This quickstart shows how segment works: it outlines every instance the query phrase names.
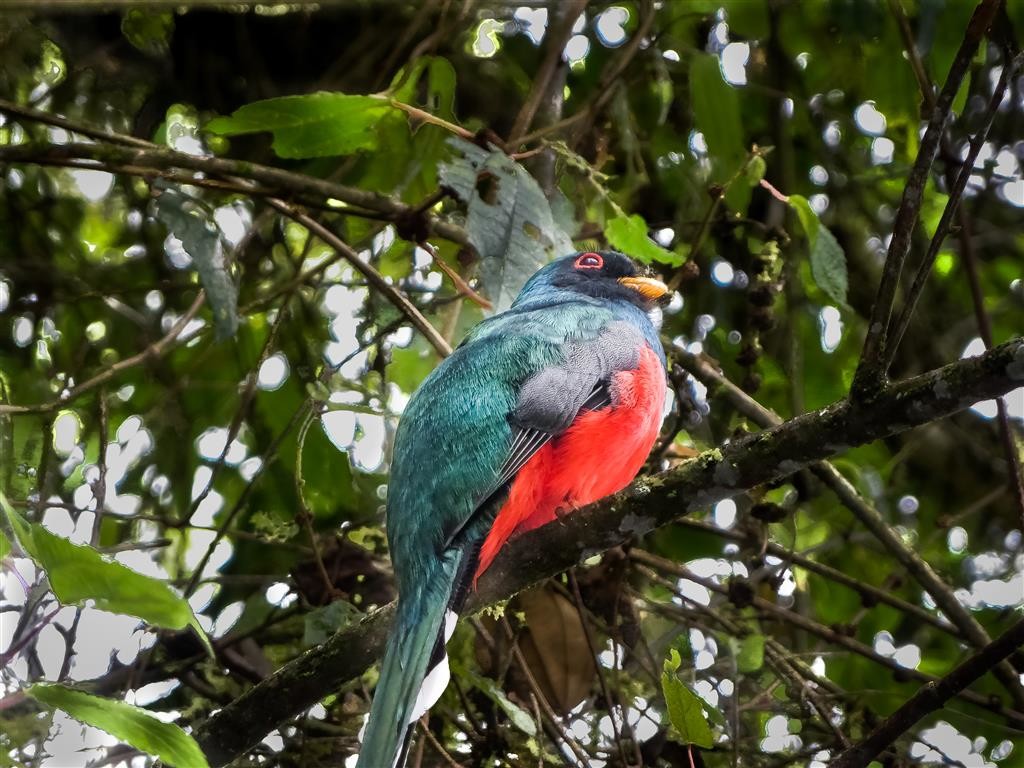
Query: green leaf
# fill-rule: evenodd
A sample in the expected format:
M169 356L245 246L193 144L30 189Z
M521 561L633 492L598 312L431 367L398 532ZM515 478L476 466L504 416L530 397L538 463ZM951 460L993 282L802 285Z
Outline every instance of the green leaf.
M694 55L690 64L689 79L691 105L695 123L704 137L712 163L712 179L720 184L728 184L746 160L747 152L743 137L742 121L737 90L723 79L718 56L700 53ZM726 193L726 201L734 210L745 211L750 197L750 187L745 184L731 184Z
M2 530L0 533L0 560L2 560L11 552L11 545L9 540Z
M171 35L174 29L174 15L168 11L159 12L136 8L127 11L122 18L121 30L125 37L135 48L144 53L155 56L165 55L169 49Z
M425 107L428 112L447 120L454 120L454 100L456 85L456 73L454 68L448 60L442 57L430 57L427 82L426 103Z
M573 252L572 239L556 223L547 199L537 183L522 166L500 151L486 151L465 140L454 138L449 142L462 155L439 168L441 183L468 204L467 233L472 244L481 258L481 280L484 291L498 312L508 308L528 278L540 267L552 259Z
M744 636L737 645L736 652L737 667L740 672L749 673L758 671L763 665L764 661L765 639L764 635L759 633L754 633Z
M362 614L357 607L344 600L336 600L326 605L319 607L304 615L304 623L303 646L312 647L326 642L330 637Z
M846 303L848 289L848 277L845 254L833 235L826 227L822 226L819 235L811 249L810 258L812 274L816 283L834 300L842 305Z
M138 750L157 757L168 765L184 768L208 768L207 760L194 739L174 723L165 723L143 709L115 700L95 696L60 685L48 684L35 684L25 692L46 706L62 710L75 719L106 732Z
M156 217L165 224L169 233L181 241L183 248L193 261L207 296L214 318L215 337L219 340L232 338L237 331L239 320L237 312L238 289L229 269L222 239L218 228L201 206L191 197L174 188L165 186L154 202Z
M387 101L377 97L330 92L319 92L314 94L280 97L254 102L239 108L229 117L215 118L206 125L206 131L228 136L270 131L273 135L272 148L280 158L297 159L351 154L359 150L376 148L378 144L376 128L378 121L389 113L397 111Z
M492 680L486 677L473 675L471 678L478 688L501 708L517 728L529 736L535 736L537 732L536 723L532 716L524 709L510 700L501 688Z
M747 181L752 187L757 186L764 177L767 170L766 162L763 156L758 155L751 158L746 167L745 172Z
M61 603L67 605L81 605L91 600L98 609L137 617L152 625L172 629L181 629L191 625L208 646L205 634L198 625L189 604L164 582L139 573L117 562L106 559L91 547L74 544L52 533L41 525L28 522L8 504L6 498L0 494L0 502L21 547L29 557L45 570L53 592Z
M795 210L809 244L811 272L815 282L828 296L838 303L845 304L848 290L848 275L845 254L833 235L822 223L806 198L799 195L790 195L789 205Z
M634 214L629 216L616 216L605 225L605 235L609 243L615 248L645 263L658 262L677 267L683 263L682 257L661 247L649 237L647 224L641 216Z
M665 660L661 682L670 721L684 743L691 744L704 748L710 748L714 745L713 735L705 715L702 702L675 674L682 662L677 650L671 649L669 658Z

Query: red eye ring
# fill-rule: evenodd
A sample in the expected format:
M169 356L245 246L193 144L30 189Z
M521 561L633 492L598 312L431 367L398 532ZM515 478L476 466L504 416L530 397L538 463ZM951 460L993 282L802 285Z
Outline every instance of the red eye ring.
M574 265L575 269L601 269L604 265L603 257L599 254L594 252L587 252L582 254L575 260Z

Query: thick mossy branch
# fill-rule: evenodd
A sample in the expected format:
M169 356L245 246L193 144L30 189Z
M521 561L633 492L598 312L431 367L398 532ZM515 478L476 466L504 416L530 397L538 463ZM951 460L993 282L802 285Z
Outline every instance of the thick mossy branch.
M512 540L483 578L468 607L472 611L508 597L587 558L642 535L681 516L764 483L783 478L811 464L857 446L954 414L981 400L997 397L1024 385L1024 338L1013 339L977 357L965 359L889 387L870 401L845 400L707 452L667 472L641 479L619 495L574 512L571 516ZM212 765L223 765L243 753L279 724L311 706L365 670L380 656L394 607L388 606L332 637L328 642L301 655L217 713L198 729L197 738Z

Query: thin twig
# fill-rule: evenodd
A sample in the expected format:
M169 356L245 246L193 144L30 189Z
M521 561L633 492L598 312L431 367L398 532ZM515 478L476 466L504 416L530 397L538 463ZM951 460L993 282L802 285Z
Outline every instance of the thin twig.
M900 278L916 226L928 175L937 154L940 142L951 113L953 101L981 40L994 19L1002 0L981 0L973 14L942 89L936 100L916 158L905 185L902 199L894 221L892 237L868 324L864 345L850 393L859 398L874 396L885 381L885 360L888 330Z
M475 136L473 132L451 122L416 107L392 98L387 101L392 106L403 111L411 117L423 123L431 124L442 128L466 140L473 140Z
M452 281L459 293L472 301L483 309L492 310L493 304L474 290L463 277L442 259L434 246L425 242L419 245L430 254L435 265Z
M96 506L90 538L90 544L95 547L99 542L106 495L107 460L106 456L109 441L108 428L109 415L105 388L100 391L98 399L98 443L99 443L97 464L98 470L98 477L92 488Z
M754 595L749 603L760 612L819 638L833 645L837 645L892 671L923 683L934 683L938 678L913 668L905 667L892 658L882 655L869 646L830 627L825 626L793 610L782 607L767 599ZM658 576L651 568L692 581L710 591L726 597L730 594L728 588L711 579L699 576L684 566L640 550L632 550L630 557L647 566L647 575L659 583L685 599L674 581ZM1003 705L998 698L964 689L966 685L954 693L964 701L1000 715L1013 722L1016 727L1024 727L1024 713ZM993 661L993 666L1010 654L1012 650Z
M831 489L843 504L858 520L911 575L932 598L945 615L977 649L986 646L991 640L984 628L957 598L952 589L919 554L907 546L900 537L887 523L877 509L865 500L833 464L823 461L811 464L811 471ZM705 359L680 349L674 349L674 355L679 363L704 383L720 387L734 403L740 403L748 416L762 427L775 427L783 422L777 415L762 406L741 390ZM1008 663L996 669L996 674L1018 707L1024 708L1024 688L1020 685L1018 676Z
M134 355L111 365L83 383L71 388L56 400L30 405L13 405L0 403L0 414L20 415L46 413L65 406L82 395L108 382L124 371L149 361L159 359L170 349L188 324L195 317L205 300L205 294L201 289L188 310L172 327L165 336Z
M960 210L959 204L969 179L974 172L975 162L984 144L1004 96L1009 81L1024 58L1019 58L1004 65L997 85L988 103L983 122L971 140L968 152L958 174L950 185L946 204L938 224L906 298L903 310L895 324L890 330L884 353L884 366L890 366L901 341L906 331L940 249L949 231L953 218Z
M980 335L986 348L991 348L993 341L990 319L986 310L977 267L977 260L971 235L971 223L966 211L960 206L957 211L960 252L968 278L975 315ZM1004 398L996 398L997 414L1000 432L1009 470L1009 485L1017 503L1022 529L1024 529L1024 470L1011 426L1007 407ZM913 68L924 100L931 108L934 104L934 89L915 45L908 21L899 0L890 0L890 7L899 24L904 47ZM994 93L987 110L985 132L990 128L992 118L1000 103L1008 81L1008 71L1010 67L1019 70L1024 60L1019 52L1003 69L996 91L999 96L998 101ZM972 170L977 156L976 145L980 148L981 142L974 140L971 145L971 154L964 163L961 170L961 177ZM947 188L952 189L959 179L954 180L952 168L948 164L945 172ZM906 328L902 325L897 329L901 337ZM1004 47L1004 57L1009 57L1012 53Z
M294 479L296 496L299 506L297 514L310 541L316 567L325 588L325 595L330 599L340 594L328 573L321 555L312 523L314 516L306 501L303 488L304 484L303 471L303 452L305 441L308 431L314 422L318 421L320 415L316 407L308 410L298 431Z
M560 9L561 23L556 29L548 29L545 38L545 47L544 56L527 98L516 117L507 142L509 148L521 143L520 137L527 132L548 90L548 85L562 61L565 47L572 33L574 23L584 11L589 0L567 0L568 7Z
M455 760L447 750L438 741L427 725L426 720L428 716L424 715L418 722L420 728L426 739L437 753L441 756L445 763L452 768L464 768L461 764Z
M939 709L951 698L957 695L1024 644L1024 619L1020 619L999 637L958 666L942 678L930 681L888 717L863 740L841 754L830 763L831 768L859 768L867 764L885 748L926 715Z
M580 744L562 724L560 719L551 706L518 645L515 635L508 623L507 619L503 617L500 622L510 643L513 656L520 671L524 676L531 691L539 703L546 720L553 726L562 740L568 747L578 761L580 766L588 766L590 762L590 757Z
M258 381L259 372L263 364L269 357L284 319L287 315L288 300L292 296L290 292L281 305L267 335L257 360L250 369L240 399L239 405L228 428L224 446L212 465L210 474L202 490L194 498L182 521L189 521L212 490L224 465L232 444L236 438L254 400Z
M388 282L378 271L365 261L346 243L331 230L305 213L280 200L271 198L267 201L270 206L302 225L341 255L346 261L366 278L369 283L405 315L442 357L446 357L451 354L452 348L409 299Z
M570 570L567 574L572 595L590 654L596 666L599 682L611 722L614 740L616 744L624 767L629 765L622 739L622 735L618 725L617 708L611 695L589 624L584 603L574 571Z

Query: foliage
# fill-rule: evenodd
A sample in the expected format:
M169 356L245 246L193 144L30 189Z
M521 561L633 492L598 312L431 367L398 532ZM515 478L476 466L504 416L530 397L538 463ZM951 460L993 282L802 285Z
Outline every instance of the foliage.
M631 253L679 290L663 314L674 399L648 473L714 458L768 424L758 403L812 437L830 414L820 410L849 395L881 284L898 288L891 314L898 319L968 150L1024 25L1024 3L1007 3L974 54L929 171L905 269L887 272L886 254L937 93L955 61L976 5L968 2L622 2L588 2L581 22L562 19L570 3L358 3L107 10L67 14L15 1L0 16L0 460L2 591L0 764L127 764L94 730L63 736L56 709L170 765L201 765L190 731L214 764L239 753L205 737L207 724L226 722L252 750L238 764L338 766L354 753L375 677L290 679L291 661L317 659L335 632L352 639L352 664L371 664L376 613L395 597L382 518L393 432L408 395L487 310L506 307L535 268L561 252L610 246ZM895 418L888 438L856 448L850 438L828 443L836 474L790 454L784 476L684 517L690 498L678 500L667 526L633 512L618 524L633 544L586 553L587 563L459 626L449 648L455 681L428 718L422 765L687 765L692 752L708 766L826 765L914 694L1012 623L1024 604L1024 524L1008 457L1020 452L1024 391L1012 390L1003 407L967 392L956 416L907 432L915 414ZM887 371L898 382L1018 336L1024 326L1020 75L1016 73L984 139L961 204ZM1024 697L1006 665L905 730L881 758L888 764L1014 765L1024 750ZM259 684L285 705L315 689L319 705L290 714L274 733L238 698ZM311 232L299 210L329 230ZM441 345L414 330L436 328Z
M160 758L164 763L181 768L207 768L207 762L195 741L174 724L162 722L152 714L142 709L117 701L89 695L60 685L37 684L27 689L27 693L35 699L50 707L62 710L84 723L97 727L152 755Z
M80 605L89 600L98 609L135 616L155 627L182 629L190 625L195 626L201 638L206 639L188 604L162 581L137 573L119 563L107 560L91 547L72 544L63 537L53 534L42 525L26 522L0 495L0 503L22 551L44 570L55 597L64 605Z
M671 648L670 657L665 661L661 681L662 689L670 722L683 743L710 749L713 745L713 734L708 724L701 699L675 676L681 664L681 659L677 650Z

